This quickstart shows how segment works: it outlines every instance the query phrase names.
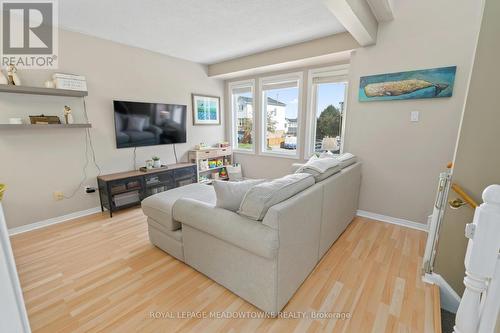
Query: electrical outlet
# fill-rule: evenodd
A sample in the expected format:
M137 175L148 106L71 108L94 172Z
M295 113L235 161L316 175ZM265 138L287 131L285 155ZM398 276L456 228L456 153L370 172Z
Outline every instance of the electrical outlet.
M419 120L419 111L412 111L410 115L410 121L413 122L418 122Z
M55 191L54 193L53 191L53 196L54 200L59 201L64 199L64 193L61 191Z
M87 194L95 193L96 192L96 188L92 186L90 186L88 185L84 187L84 192Z

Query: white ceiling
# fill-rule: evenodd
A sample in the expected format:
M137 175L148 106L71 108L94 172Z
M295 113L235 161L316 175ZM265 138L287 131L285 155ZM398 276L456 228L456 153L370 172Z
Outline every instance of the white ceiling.
M114 41L205 64L210 64L237 57L318 38L345 31L343 27L323 4L322 0L65 0L59 2L60 13L59 21L62 28Z

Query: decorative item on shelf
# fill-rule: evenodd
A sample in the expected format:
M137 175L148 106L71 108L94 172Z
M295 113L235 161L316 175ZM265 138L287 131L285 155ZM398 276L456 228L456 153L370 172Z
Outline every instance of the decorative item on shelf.
M2 72L1 67L0 70L0 84L6 85L7 84L8 84L7 76L6 78L5 76Z
M218 167L222 167L224 165L223 158L218 158L216 161L216 166Z
M53 88L51 89L55 88L55 84L54 81L49 79L50 80L45 81L44 85L46 89L47 88Z
M217 147L220 148L225 148L229 147L229 142L224 141L226 142L221 142L217 144Z
M153 163L153 168L160 168L161 166L161 162L159 157L155 156L152 157Z
M73 117L71 108L69 106L65 105L64 108L64 115L66 124L72 124L74 123L74 119Z
M205 160L200 160L199 164L200 168L200 171L204 171L209 169L209 163L208 159L203 159Z
M54 81L56 89L61 89L81 91L87 91L87 86L85 77L80 75L66 74L61 73L57 73L52 76Z
M210 96L198 94L192 94L193 121L193 125L221 125L220 112L220 97L214 96Z
M146 170L150 170L153 169L153 164L154 166L153 160L146 160Z
M208 147L205 143L201 142L199 144L195 145L195 149L197 150L201 150L209 148Z
M35 116L29 116L31 125L32 124L61 124L60 118L57 116L46 116L42 114L41 115Z
M227 172L225 168L222 168L219 173L220 178L228 178L228 176Z
M10 64L7 68L8 80L8 84L11 85L19 86L21 85L21 81L18 75L17 74L17 69L14 64Z
M24 122L22 118L14 117L13 118L9 118L9 124L23 124Z
M359 94L359 101L363 102L372 101L403 100L410 99L431 98L450 97L452 96L455 77L457 66L445 67L384 74L365 76L360 78Z
M209 159L208 164L209 169L213 169L217 167L217 162L214 160L210 160Z

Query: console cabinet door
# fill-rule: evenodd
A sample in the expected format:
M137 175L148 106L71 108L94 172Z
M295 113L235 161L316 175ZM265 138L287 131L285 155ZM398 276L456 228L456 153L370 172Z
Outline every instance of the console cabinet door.
M197 177L196 166L193 166L174 170L174 176L176 184L177 187L186 185L197 182Z

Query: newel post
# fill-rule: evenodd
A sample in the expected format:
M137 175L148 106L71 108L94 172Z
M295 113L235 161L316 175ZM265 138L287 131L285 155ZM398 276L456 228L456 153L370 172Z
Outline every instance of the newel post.
M476 208L473 223L467 224L465 230L465 235L469 240L465 260L466 275L464 279L465 290L460 303L456 316L456 323L454 328L454 332L459 333L477 333L479 326L482 310L482 302L490 281L494 276L499 255L500 243L500 185L491 185L484 190L483 195L483 204Z

